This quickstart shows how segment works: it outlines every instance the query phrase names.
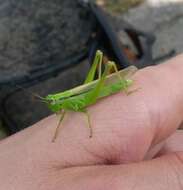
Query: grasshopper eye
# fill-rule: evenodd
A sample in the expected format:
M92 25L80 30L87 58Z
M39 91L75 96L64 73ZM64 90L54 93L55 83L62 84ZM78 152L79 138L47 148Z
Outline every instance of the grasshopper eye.
M50 103L51 105L55 105L56 103L55 99L51 99Z
M47 98L47 102L52 105L55 105L56 102L54 98L49 98L51 97Z

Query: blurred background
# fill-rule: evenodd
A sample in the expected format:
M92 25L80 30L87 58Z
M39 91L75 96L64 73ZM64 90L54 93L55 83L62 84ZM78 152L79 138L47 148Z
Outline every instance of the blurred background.
M5 0L1 0L0 3L0 138L13 134L29 126L50 114L51 114L45 105L38 101L30 92L38 94L41 96L65 90L81 84L85 78L94 56L95 50L100 49L104 52L106 59L111 59L115 60L120 70L130 65L136 65L139 69L151 65L158 64L174 56L183 52L183 0L98 0L94 1L80 0L38 0L13 0L9 1Z

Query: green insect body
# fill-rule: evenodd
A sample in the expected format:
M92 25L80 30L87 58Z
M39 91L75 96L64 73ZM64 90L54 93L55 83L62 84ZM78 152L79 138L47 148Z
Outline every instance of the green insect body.
M77 112L81 110L83 110L88 106L96 103L97 101L97 100L105 97L116 93L120 91L120 90L124 90L128 88L132 83L132 80L125 79L127 80L120 81L114 84L111 84L107 86L102 87L100 93L99 91L98 99L91 101L91 97L90 99L92 92L90 91L86 92L82 94L64 99L65 98L54 98L49 96L45 99L49 102L52 102L48 104L49 108L54 112L58 112L63 109L64 110L76 111Z
M50 110L57 113L62 113L62 115L54 136L53 141L56 139L58 132L59 127L61 123L64 118L65 112L68 111L82 112L86 114L88 119L88 125L90 129L90 138L92 135L92 130L89 116L87 112L87 107L91 105L96 103L100 99L109 96L116 93L120 91L127 91L128 87L134 82L128 78L129 73L134 74L138 68L131 66L129 68L119 71L118 71L114 62L110 61L106 64L104 72L101 75L101 68L103 57L102 52L98 50L95 57L94 62L85 81L84 85L79 86L75 88L59 93L48 96L44 98L44 102L46 102ZM94 80L95 75L97 70L97 67L99 67L99 80ZM113 67L116 73L109 75L110 71Z

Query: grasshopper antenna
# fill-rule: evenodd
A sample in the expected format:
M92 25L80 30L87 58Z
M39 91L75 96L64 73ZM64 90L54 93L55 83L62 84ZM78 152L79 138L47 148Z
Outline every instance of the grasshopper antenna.
M42 102L46 102L44 97L42 97L39 95L35 93L34 93L31 91L27 89L26 89L23 87L19 85L14 85L18 88L16 89L20 89L27 93L29 92L31 94L35 97L42 101Z

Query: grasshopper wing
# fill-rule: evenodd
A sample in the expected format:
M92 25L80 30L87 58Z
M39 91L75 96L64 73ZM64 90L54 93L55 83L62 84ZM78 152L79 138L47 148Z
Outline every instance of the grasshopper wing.
M72 93L73 94L81 94L86 92L94 88L95 88L96 85L99 80L100 79L96 80L95 80L91 82L77 87L70 90ZM138 69L136 69L138 68L134 66L130 66L124 69L119 71L119 73L123 80L124 79L128 79L136 73ZM119 80L119 78L117 74L118 73L115 73L108 75L106 78L105 84L110 84L115 82Z
M99 80L99 79L86 84L78 86L72 89L64 91L64 92L59 93L52 95L50 95L56 99L66 98L77 95L88 92L89 91L94 88ZM122 79L128 79L138 70L137 67L133 66L130 66L124 69L119 71L120 77L121 75ZM108 75L106 78L105 84L111 84L119 80L118 74L116 73L115 73Z
M94 81L77 87L70 90L74 91L73 92L73 94L78 94L86 92L92 89L96 86L96 83L100 80L98 79L99 80L94 80ZM133 66L130 66L124 69L119 71L119 73L123 80L124 79L130 79L130 77L134 75L137 72L138 68L132 65ZM119 80L118 74L117 73L113 73L113 74L108 75L106 78L105 84L110 84L115 82Z
M124 69L119 71L119 73L123 80L124 79L130 79L131 75L132 76L137 72L138 68L134 66L130 66ZM115 82L119 80L119 77L117 73L114 73L108 76L107 77L105 84L110 84Z
M130 66L120 71L119 72L122 78L128 79L129 78L135 74L137 72L138 68L136 66L132 65L133 66Z

